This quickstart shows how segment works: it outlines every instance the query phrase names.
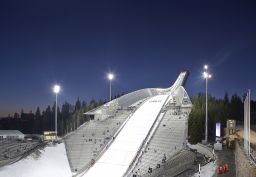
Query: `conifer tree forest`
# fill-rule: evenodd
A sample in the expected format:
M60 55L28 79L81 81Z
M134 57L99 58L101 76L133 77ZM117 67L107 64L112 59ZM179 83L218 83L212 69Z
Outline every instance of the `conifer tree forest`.
M45 110L43 110L38 107L35 112L26 113L21 109L20 113L15 113L11 116L0 118L0 129L4 129L19 130L25 134L41 134L45 131L54 131L55 123L55 104L47 106ZM226 125L226 121L229 119L233 119L237 121L237 124L243 124L244 107L243 103L244 97L240 97L239 95L235 94L230 97L227 92L223 98L217 98L210 96L208 98L208 139L213 141L215 137L215 126L216 122L221 122L222 136ZM74 105L66 102L57 107L58 121L58 135L62 136L74 130L88 120L88 118L82 114L97 107L104 104L106 101L92 99L88 102L82 101L78 98ZM191 99L193 105L188 122L188 141L193 144L200 142L204 139L205 125L205 93L200 93L192 98ZM256 124L256 102L251 100L251 123ZM122 95L118 95L113 98L117 98Z
M224 129L226 126L226 122L228 119L232 119L236 120L237 124L243 124L244 110L244 105L243 103L244 97L242 98L236 94L235 94L230 97L228 95L226 92L223 99L218 99L209 95L208 100L208 139L214 141L215 137L215 124L220 121L221 125L221 134L224 135ZM204 139L205 133L205 93L200 93L196 96L191 98L193 106L190 114L188 124L188 128L189 142L193 144L200 142ZM256 102L251 100L251 123L254 124L256 123Z
M22 108L20 113L14 113L13 117L9 116L0 119L0 129L4 129L19 130L25 134L41 134L45 131L54 131L55 127L55 103L51 106L47 106L45 110L41 110L38 106L35 113L30 112L25 114ZM58 127L58 135L62 136L78 127L86 121L88 121L83 114L84 113L97 107L105 103L101 99L97 101L93 99L89 102L82 101L78 98L74 106L70 103L66 102L59 107L57 107Z

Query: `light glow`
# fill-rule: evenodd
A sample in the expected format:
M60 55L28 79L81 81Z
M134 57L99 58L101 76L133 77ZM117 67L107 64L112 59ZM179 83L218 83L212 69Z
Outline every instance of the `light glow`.
M109 73L108 76L108 77L109 80L113 80L114 78L114 74L113 73Z
M60 90L60 86L58 85L54 85L53 90L54 93L58 94Z
M208 73L207 72L203 72L203 77L206 78L208 77Z
M204 69L203 76L204 79L211 79L212 77L212 76L208 71L208 65L204 65Z
M221 124L222 123L218 122L216 124L216 137L220 137L221 135Z

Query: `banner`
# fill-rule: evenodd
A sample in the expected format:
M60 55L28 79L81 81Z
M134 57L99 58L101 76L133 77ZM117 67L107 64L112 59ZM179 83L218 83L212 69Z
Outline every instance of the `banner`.
M244 148L245 152L249 158L250 156L250 89L246 95L246 97L244 103Z

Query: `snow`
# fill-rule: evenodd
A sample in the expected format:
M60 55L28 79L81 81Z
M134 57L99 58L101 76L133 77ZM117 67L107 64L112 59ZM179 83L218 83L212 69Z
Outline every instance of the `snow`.
M206 146L199 143L194 145L192 145L188 143L189 148L194 149L195 149L200 153L206 156L207 157L211 158L212 159L216 158L214 157L214 153L212 149Z
M200 176L198 171L197 173L196 173L192 176L195 177L213 177L217 168L216 164L213 162L211 162L205 165L206 166L201 166Z
M67 157L64 143L60 143L62 144L50 145L52 146L46 146L45 148L37 150L25 158L15 163L0 168L0 177L55 177L71 177L72 173L70 169Z
M250 132L250 139L251 143L256 144L256 131L255 131L251 129ZM244 137L244 128L241 126L237 126L237 128L240 130L236 133L241 137Z
M135 157L143 141L146 137L155 120L159 114L161 109L168 97L168 95L160 95L151 98L144 103L133 115L128 121L120 133L115 139L115 140L106 151L102 156L95 164L94 166L89 169L87 173L82 176L84 177L99 177L104 176L119 177L123 176L128 169L131 163Z

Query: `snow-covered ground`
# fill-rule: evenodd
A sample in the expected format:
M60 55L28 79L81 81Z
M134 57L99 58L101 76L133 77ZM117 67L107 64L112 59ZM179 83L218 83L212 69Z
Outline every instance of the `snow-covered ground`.
M194 174L193 177L213 177L217 168L216 164L213 162L211 162L202 167L201 168L200 175L199 172Z
M251 129L250 132L250 139L251 143L254 143L255 145L256 141L256 132L255 131ZM241 126L237 126L238 130L239 129L237 133L240 137L244 137L244 129L243 128L245 127Z
M60 143L62 144L51 145L53 146L47 146L43 149L37 150L25 158L13 164L6 166L0 168L0 177L71 177L72 175L69 165L67 157L64 143Z
M98 161L91 167L87 173L82 176L85 177L100 177L104 176L109 177L119 177L123 176L129 167L129 166L135 157L139 148L146 137L155 120L159 114L160 111L168 97L168 95L160 95L153 97L146 101L133 115L126 124L114 141Z
M197 151L198 152L206 156L207 157L212 158L210 159L215 159L214 153L213 149L210 148L206 146L199 143L194 145L192 145L189 143L188 142L188 147L192 149L196 149Z

